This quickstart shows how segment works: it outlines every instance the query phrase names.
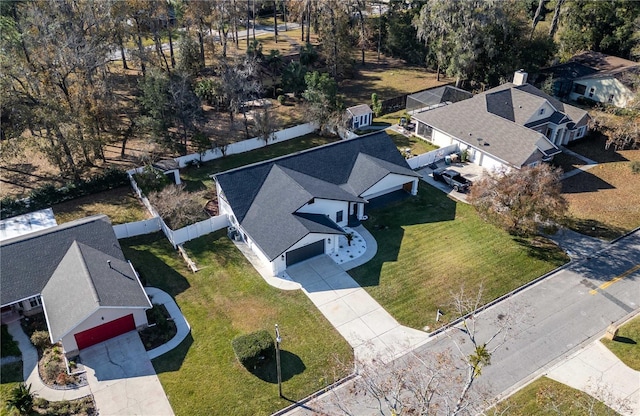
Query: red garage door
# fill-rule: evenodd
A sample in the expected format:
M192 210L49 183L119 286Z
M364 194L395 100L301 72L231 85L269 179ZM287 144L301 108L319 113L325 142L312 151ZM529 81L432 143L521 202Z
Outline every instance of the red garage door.
M104 341L135 329L135 322L132 314L126 316L78 333L74 335L79 349L82 349Z

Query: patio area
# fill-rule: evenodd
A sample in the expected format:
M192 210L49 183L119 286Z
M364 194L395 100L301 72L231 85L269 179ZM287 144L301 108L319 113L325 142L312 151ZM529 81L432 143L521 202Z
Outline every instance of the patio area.
M347 236L339 236L339 251L330 255L336 264L341 264L349 262L365 254L367 247L365 239L351 227L342 227L347 234L354 234L350 246L346 237Z

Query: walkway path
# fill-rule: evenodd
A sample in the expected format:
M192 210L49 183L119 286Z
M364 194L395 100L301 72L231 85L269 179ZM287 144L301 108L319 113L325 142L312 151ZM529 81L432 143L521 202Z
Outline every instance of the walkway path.
M554 367L546 375L559 382L588 393L623 415L628 416L640 415L640 372L632 369L627 366L604 345L600 341L596 341L577 352L568 359Z
M572 260L586 259L594 255L598 252L606 248L610 243L597 238L585 235L566 228L561 228L553 235L546 235L546 237L552 240L566 252Z
M587 165L580 166L575 169L569 171L564 173L561 178L563 180L576 175L583 172L591 169L597 165L598 163L595 161L577 153L565 147L562 147L562 151L585 162Z
M287 270L288 275L302 286L303 291L329 321L353 348L356 361L367 362L373 359L384 362L389 361L425 342L429 338L427 333L402 326L335 262L326 256L321 256L290 266Z
M147 293L153 304L159 304L164 305L176 325L177 331L176 335L166 343L149 351L148 352L149 359L154 359L175 348L185 339L190 332L190 327L173 298L165 292L157 288L151 287L145 287L145 292Z

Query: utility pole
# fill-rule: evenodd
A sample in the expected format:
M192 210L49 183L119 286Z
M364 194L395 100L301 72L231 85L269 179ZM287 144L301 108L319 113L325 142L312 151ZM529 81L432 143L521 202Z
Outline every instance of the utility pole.
M279 331L278 324L275 324L276 342L276 359L277 375L278 389L279 393L279 397L283 397L282 390L282 378L281 373L280 350L280 345L281 339Z

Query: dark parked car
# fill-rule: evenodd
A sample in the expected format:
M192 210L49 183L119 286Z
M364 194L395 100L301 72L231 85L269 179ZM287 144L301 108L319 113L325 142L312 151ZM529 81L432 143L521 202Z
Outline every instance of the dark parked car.
M465 178L458 172L454 170L445 168L439 168L433 171L433 178L436 180L441 181L446 183L456 191L461 192L467 192L472 182Z

